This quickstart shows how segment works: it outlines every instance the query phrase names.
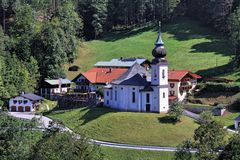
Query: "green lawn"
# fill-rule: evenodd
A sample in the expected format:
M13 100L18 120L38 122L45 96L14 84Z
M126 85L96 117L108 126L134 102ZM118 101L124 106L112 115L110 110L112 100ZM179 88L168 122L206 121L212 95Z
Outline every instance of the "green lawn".
M215 117L222 122L223 122L224 126L228 126L228 127L232 128L235 122L235 117L236 119L239 115L239 113L233 113L223 116L219 117Z
M151 151L134 150L128 149L111 148L105 147L101 147L101 149L104 154L106 159L109 160L172 160L174 156L174 152L169 152Z
M184 140L193 136L194 130L199 126L192 119L185 117L182 118L182 122L175 124L165 122L164 118L165 114L149 113L119 112L111 109L105 108L83 108L66 111L59 111L50 113L46 116L63 121L65 125L72 129L76 132L85 134L91 138L108 141L125 143L136 144L148 145L169 146L176 146Z
M238 79L239 74L226 72L227 65L233 53L229 44L226 38L218 36L210 29L201 25L200 23L184 18L183 18L171 23L163 26L163 39L168 53L167 57L170 69L188 69L205 76L224 76L233 79ZM153 58L151 52L154 47L154 44L157 37L157 33L156 28L148 27L149 28L144 28L125 33L118 33L107 35L103 38L99 40L95 40L83 43L80 49L78 59L73 63L80 66L82 71L85 71L94 65L98 61L109 60L113 58L128 57L144 57L151 60ZM68 72L68 78L72 79L73 77L77 75L77 72Z
M41 104L38 111L35 112L38 114L40 114L48 111L54 109L57 105L57 101L47 100L49 99L44 99L44 100Z

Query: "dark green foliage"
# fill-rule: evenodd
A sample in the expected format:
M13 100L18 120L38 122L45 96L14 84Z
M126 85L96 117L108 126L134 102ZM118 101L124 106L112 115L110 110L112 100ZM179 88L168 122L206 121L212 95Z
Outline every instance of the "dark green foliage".
M196 155L197 159L202 160L202 159L209 160L214 160L218 159L218 154L220 147L222 147L224 145L225 129L224 131L223 126L220 122L214 121L212 121L208 123L202 123L200 127L199 128L195 130L194 139L194 148L198 149L197 150Z
M183 105L181 103L175 102L177 103L172 104L169 110L168 115L170 119L174 122L178 122L182 120L181 119L183 111Z
M66 160L70 158L72 160L99 160L103 159L103 155L101 152L99 147L94 145L89 144L87 139L82 136L79 140L74 139L72 134L65 132L66 133L61 133L57 131L53 132L49 131L51 132L46 133L42 140L39 141L34 148L32 155L30 159L35 160Z
M212 92L238 92L240 91L240 87L239 83L228 83L230 84L224 83L206 83L203 88L203 91Z
M191 140L186 140L181 143L183 144L181 144L177 147L177 151L175 153L175 158L173 159L178 160L191 160L193 159L193 155L192 155L191 151L193 148L193 142L192 144Z
M207 124L212 122L214 119L213 115L211 111L205 111L200 114L200 119L201 123Z
M23 160L27 159L31 151L32 146L33 146L38 139L39 138L39 134L32 130L37 125L35 121L23 121L10 117L5 113L0 112L0 159L3 160L9 160L16 159Z
M233 0L211 0L213 1L205 0L200 0L202 1L196 0L187 0L188 15L196 19L198 19L202 21L204 23L208 25L210 25L214 28L221 31L225 32L226 30L227 23L226 22L228 17L232 10Z
M222 151L219 157L220 160L239 160L240 158L240 149L239 151L240 145L240 135L238 132L237 134L232 137L234 138L231 138L230 142L226 145L223 151L223 153Z
M239 64L240 60L240 3L237 8L233 14L231 16L229 20L229 25L230 35L232 42L235 47L235 55L236 53L235 62L235 67L239 68L240 66L240 62Z

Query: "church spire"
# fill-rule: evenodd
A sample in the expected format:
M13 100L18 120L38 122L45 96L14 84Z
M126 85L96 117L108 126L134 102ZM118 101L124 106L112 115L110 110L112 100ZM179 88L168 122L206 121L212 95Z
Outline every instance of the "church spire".
M164 43L161 36L161 21L159 21L159 26L158 37L155 44L157 46L163 46L164 44Z

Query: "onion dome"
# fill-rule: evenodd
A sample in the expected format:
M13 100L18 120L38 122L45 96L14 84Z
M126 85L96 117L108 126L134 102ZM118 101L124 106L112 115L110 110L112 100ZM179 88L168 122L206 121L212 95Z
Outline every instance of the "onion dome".
M162 39L161 34L160 27L161 29L160 23L159 25L159 29L158 38L155 44L155 48L152 50L152 54L154 57L158 59L163 58L166 56L167 52L165 48L164 47L164 43Z

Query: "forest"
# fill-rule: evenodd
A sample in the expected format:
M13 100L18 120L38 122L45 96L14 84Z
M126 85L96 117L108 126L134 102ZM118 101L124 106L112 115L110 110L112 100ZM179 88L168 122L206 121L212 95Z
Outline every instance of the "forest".
M181 16L186 16L199 21L215 30L220 35L224 36L230 40L235 51L235 56L232 61L232 69L238 69L240 60L240 0L164 0L1 0L0 3L0 67L0 107L4 100L23 92L33 92L37 90L40 83L44 78L53 78L66 77L62 65L73 62L76 57L78 52L78 48L82 42L103 37L107 33L117 31L123 31L151 25L161 21L165 24L170 22Z

